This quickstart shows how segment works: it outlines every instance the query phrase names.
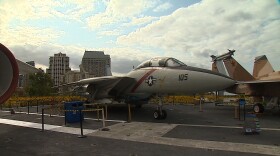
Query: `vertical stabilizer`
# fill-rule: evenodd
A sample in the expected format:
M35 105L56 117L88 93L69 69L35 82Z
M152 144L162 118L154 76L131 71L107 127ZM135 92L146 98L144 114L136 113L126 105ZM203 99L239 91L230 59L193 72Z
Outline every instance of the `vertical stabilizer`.
M231 57L229 58L224 60L224 63L228 73L230 77L231 77L235 80L240 81L249 81L254 80L254 77L245 69L233 58Z
M213 62L212 65L212 71L217 72L219 72L217 66L216 62Z
M215 61L214 63L213 61L212 67L212 71L215 71L223 74L229 76L228 72L227 72L223 63L223 61Z
M258 79L259 78L262 76L264 76L270 73L274 72L274 70L270 63L265 55L261 55L263 56L259 56L255 58L253 73L253 76Z
M234 54L235 50L230 50L228 49L229 52L221 55L220 56L216 56L212 55L211 57L213 62L212 66L212 70L221 73L230 77L238 81L249 81L254 80L254 77L245 69L232 57Z

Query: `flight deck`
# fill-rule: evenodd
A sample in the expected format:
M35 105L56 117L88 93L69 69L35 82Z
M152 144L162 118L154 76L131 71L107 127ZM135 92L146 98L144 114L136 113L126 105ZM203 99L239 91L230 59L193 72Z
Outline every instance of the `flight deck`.
M265 113L259 116L261 130L260 134L244 135L243 130L244 120L235 119L234 114L234 109L229 106L217 106L213 103L205 103L203 106L203 111L199 111L199 106L177 104L164 105L169 114L167 120L155 120L151 114L157 105L145 105L141 108L136 108L132 107L132 122L126 122L127 118L127 107L123 106L118 106L108 107L108 119L106 122L106 130L103 129L102 120L96 118L96 112L84 112L83 131L85 138L79 138L80 134L80 123L64 123L64 117L60 115L52 115L51 118L47 112L44 116L45 121L43 133L41 125L42 117L39 111L38 115L35 108L30 109L30 114L25 113L26 108L21 108L13 114L6 110L0 111L0 136L1 134L0 149L1 155L86 155L129 155L133 156L148 155L280 155L280 126L279 122L280 116L278 112L273 112Z

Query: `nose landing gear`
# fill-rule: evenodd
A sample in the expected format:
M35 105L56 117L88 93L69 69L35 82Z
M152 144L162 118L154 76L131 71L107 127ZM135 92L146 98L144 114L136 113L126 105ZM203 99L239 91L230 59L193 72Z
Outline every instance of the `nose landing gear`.
M155 110L153 115L155 119L159 120L162 119L166 119L167 115L167 112L164 110L161 111L161 114L159 110Z
M157 109L158 110L155 110L153 114L154 118L158 120L162 119L166 119L167 115L167 112L161 108L163 107L162 101L162 97L159 97L159 103Z

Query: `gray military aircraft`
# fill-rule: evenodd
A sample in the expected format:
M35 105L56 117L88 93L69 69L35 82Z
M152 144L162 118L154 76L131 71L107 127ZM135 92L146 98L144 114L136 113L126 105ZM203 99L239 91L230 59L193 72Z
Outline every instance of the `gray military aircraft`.
M122 77L114 76L108 76L83 79L79 81L68 84L66 85L75 85L85 89L85 90L90 96L90 101L107 98L110 98L116 101L123 101L126 103L140 105L148 102L151 97L155 95L161 97L165 95L193 95L197 93L203 93L213 91L222 90L235 84L236 81L229 77L219 73L204 69L188 66L182 62L174 58L168 57L158 57L145 61L126 75ZM167 115L166 111L162 109L162 98L160 98L157 111L156 109L153 114L155 119L165 119Z

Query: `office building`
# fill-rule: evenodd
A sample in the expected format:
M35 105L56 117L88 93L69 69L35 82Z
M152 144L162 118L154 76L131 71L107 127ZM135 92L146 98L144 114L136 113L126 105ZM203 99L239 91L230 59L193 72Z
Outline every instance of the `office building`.
M82 62L80 66L80 71L83 72L88 72L90 76L90 77L94 77L107 76L106 69L111 67L111 60L110 55L105 55L103 51L85 51L84 56L83 54Z
M50 75L53 81L55 87L62 84L61 80L63 80L64 74L72 69L69 66L69 57L64 54L61 53L55 54L49 58L49 67L50 68L46 69L46 73Z

